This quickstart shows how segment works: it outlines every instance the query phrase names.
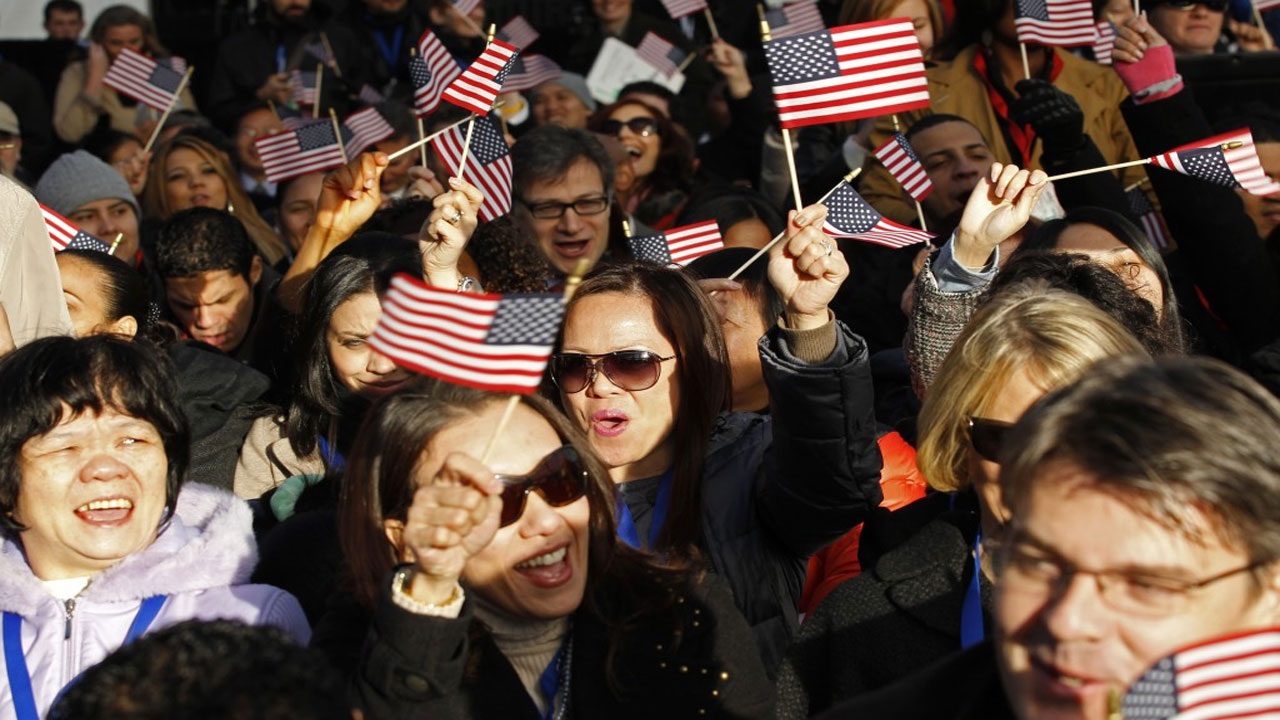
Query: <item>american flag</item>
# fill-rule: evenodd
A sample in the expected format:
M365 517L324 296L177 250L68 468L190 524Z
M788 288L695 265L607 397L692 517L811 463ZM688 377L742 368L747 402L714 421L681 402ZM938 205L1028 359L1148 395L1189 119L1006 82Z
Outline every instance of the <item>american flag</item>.
M326 65L329 65L334 62L334 57L324 42L319 39L317 39L304 46L305 51L312 56L315 60Z
M663 5L673 19L678 19L691 14L707 9L707 4L705 0L662 0Z
M669 230L663 233L626 238L634 259L666 265L674 265L683 266L697 258L723 248L723 241L717 221L712 220Z
M1253 4L1255 9L1260 12L1267 11L1273 9L1280 8L1280 0L1254 0Z
M565 312L560 293L507 294L471 294L433 288L418 279L402 274L395 276L383 302L383 311L369 344L401 367L455 383L503 393L530 393L538 390Z
M318 73L314 71L303 71L294 69L291 74L290 83L292 90L292 100L301 105L315 105L317 101L317 87Z
M873 208L847 183L843 183L821 203L829 209L823 230L829 235L840 238L850 238L891 247L903 247L927 241L934 236L927 232L901 225L885 218Z
M895 113L929 106L929 94L922 53L909 19L891 19L839 27L766 42L764 46L782 127L791 128Z
M386 97L375 88L367 84L362 84L357 94L357 100L368 105L375 105L385 101Z
M822 30L826 27L815 0L802 0L766 12L766 20L769 24L772 37L778 39Z
M925 170L905 137L900 133L894 133L884 144L875 150L875 155L916 202L923 201L933 190L932 184Z
M1033 43L1050 46L1091 45L1098 35L1090 0L1015 0L1015 27L1017 38L1021 43Z
M1144 191L1140 188L1135 187L1126 192L1126 197L1132 216L1138 219L1143 229L1156 248L1163 253L1171 250L1171 242L1165 230L1161 216L1152 204Z
M368 147L391 137L395 134L395 130L376 107L367 107L352 114L343 121L344 139L345 149L348 156L353 156L362 152Z
M1185 648L1161 659L1131 685L1123 700L1122 713L1125 718L1196 720L1217 720L1225 718L1274 718L1280 715L1280 631L1272 628L1235 634Z
M466 170L471 182L484 194L484 200L478 211L478 219L485 223L509 213L512 206L512 163L507 144L498 127L487 115L475 116ZM432 148L451 174L456 175L460 166L466 135L466 123L453 126L431 141Z
M54 252L70 249L78 249L110 253L110 245L80 228L57 212L41 203L40 206L46 227Z
M501 40L494 39L471 66L446 87L443 94L443 99L466 110L481 115L486 115L494 103L513 62L519 51L514 47Z
M546 82L560 78L563 73L562 69L553 61L541 55L532 54L517 57L514 62L503 86L504 91L520 92L531 89Z
M129 48L123 48L102 79L104 84L150 107L163 111L176 102L179 87L182 85L183 73L176 72L166 63L162 64Z
M1110 21L1102 20L1096 24L1097 36L1092 46L1095 61L1104 65L1111 65L1116 36L1115 27Z
M276 113L280 120L283 127L291 130L299 128L310 123L315 122L315 119L288 105L276 105L275 108Z
M444 89L462 74L462 70L452 56L430 29L424 31L418 42L418 55L410 59L409 68L415 91L414 97L415 111L418 116L425 116L435 111L439 104Z
M159 64L168 66L172 70L180 75L185 73L188 66L186 60L180 56L171 55L156 60Z
M650 30L636 49L637 56L666 76L670 77L675 74L688 55L687 53Z
M474 10L481 4L482 0L452 0L453 7L459 12L465 15L469 15Z
M330 120L323 119L314 121L299 128L260 137L255 143L268 179L274 183L311 172L326 170L341 165L346 161Z
M1254 195L1267 196L1280 192L1280 184L1266 174L1262 167L1249 128L1242 129L1209 138L1199 142L1184 145L1150 159L1157 166L1221 185L1234 188L1242 188Z
M538 31L521 16L517 15L505 24L497 33L498 38L523 51L540 37Z

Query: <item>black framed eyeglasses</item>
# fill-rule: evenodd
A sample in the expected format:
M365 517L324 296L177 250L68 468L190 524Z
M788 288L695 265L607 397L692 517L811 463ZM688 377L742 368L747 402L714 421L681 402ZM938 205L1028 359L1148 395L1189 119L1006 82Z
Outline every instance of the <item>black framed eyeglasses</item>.
M634 134L646 138L658 132L658 124L654 118L640 116L625 120L608 119L601 122L600 127L600 133L615 137L619 135L624 127L628 129Z
M971 446L982 458L994 463L999 463L999 457L1006 435L1012 427L1012 423L970 416L968 420L968 427Z
M536 219L558 219L562 217L567 209L571 208L580 216L591 216L600 214L609 208L612 200L607 196L580 198L571 202L548 201L542 202L521 201Z
M1163 4L1179 10L1188 10L1192 8L1196 5L1202 5L1207 9L1214 12L1225 12L1228 5L1228 0L1161 0L1158 4Z
M522 476L494 474L503 485L500 527L510 525L519 519L523 513L529 493L535 491L551 506L560 507L570 504L585 495L588 476L575 449L569 445L564 445L543 458L532 472Z
M582 391L595 380L597 371L601 371L618 388L628 391L639 391L648 389L655 385L660 376L662 362L673 359L676 355L664 357L647 350L623 350L609 353L588 355L576 353L562 353L554 356L551 365L551 376L554 383L563 391L570 394Z

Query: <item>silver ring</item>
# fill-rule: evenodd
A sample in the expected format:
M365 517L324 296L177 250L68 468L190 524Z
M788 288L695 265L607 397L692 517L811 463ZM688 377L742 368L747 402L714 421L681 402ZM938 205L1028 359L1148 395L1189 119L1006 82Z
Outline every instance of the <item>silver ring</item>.
M453 217L445 218L452 224L457 224L462 217L462 212L456 209L455 208Z
M825 251L826 256L831 256L834 250L833 246L830 240L823 238L823 244Z

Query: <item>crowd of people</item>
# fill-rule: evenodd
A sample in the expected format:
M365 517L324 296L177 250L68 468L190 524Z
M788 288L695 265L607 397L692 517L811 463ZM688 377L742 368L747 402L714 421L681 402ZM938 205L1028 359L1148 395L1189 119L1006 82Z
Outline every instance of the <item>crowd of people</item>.
M1013 0L808 0L830 26L908 17L925 56L930 108L781 131L755 9L729 1L674 19L660 0L568 0L543 5L495 0L257 0L196 48L161 42L193 35L125 4L86 17L76 0L49 0L43 10L53 68L0 57L0 468L0 611L4 612L0 718L957 718L1121 718L1130 686L1162 658L1195 644L1280 625L1280 198L1131 162L1244 127L1266 175L1280 180L1280 102L1248 91L1207 104L1182 73L1209 54L1280 60L1267 26L1280 16L1229 0L1093 0L1094 14L1116 33L1109 60L1090 49L1020 44ZM452 294L564 293L564 318L538 392L511 396L427 376L383 353L375 337L393 281L406 276ZM486 50L486 29L524 13L539 35L524 49L559 68L533 89L504 93L494 116L511 153L510 210L495 218L474 172L455 177L433 146L396 152L467 117L450 105L416 118L417 39L429 29L462 68ZM255 144L303 114L341 116L373 106L391 130L328 168L273 181ZM636 47L651 33L687 54L682 85L646 80L603 92L596 61L611 38ZM902 248L834 234L827 192L847 180L882 217L935 236ZM103 81L126 49L190 74L165 113ZM638 258L627 239L715 220L724 246L678 267ZM874 152L899 131L934 188L917 203ZM52 251L42 205L105 243ZM321 66L324 81L308 100L299 94L299 71Z

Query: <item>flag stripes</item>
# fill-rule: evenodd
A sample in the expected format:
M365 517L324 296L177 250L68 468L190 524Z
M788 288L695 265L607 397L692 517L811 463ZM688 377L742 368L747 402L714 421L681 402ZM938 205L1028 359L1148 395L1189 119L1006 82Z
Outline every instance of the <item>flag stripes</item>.
M1097 33L1091 0L1015 0L1015 29L1019 42L1055 46L1090 45L1096 40Z
M717 221L711 220L700 223L685 226L654 235L639 236L626 239L633 255L638 260L653 262L664 265L674 265L683 266L699 257L723 248L723 240Z
M462 74L462 70L456 61L430 29L424 31L418 42L419 56L410 59L409 68L414 87L414 103L415 111L418 116L425 116L435 111L439 104L445 88Z
M163 65L148 57L129 48L123 48L112 63L102 80L104 84L138 101L162 112L175 102L178 90L184 75L175 71L166 64Z
M923 201L933 189L932 183L906 138L900 133L895 133L885 143L874 151L875 155L916 202Z
M512 63L519 51L514 47L501 40L494 39L471 66L446 87L442 99L479 115L486 115L494 103Z
M488 222L510 212L512 205L512 162L505 139L491 118L482 115L474 118L469 157L466 169L467 180L483 193L484 200L477 213L479 221ZM461 164L462 153L466 138L466 122L452 127L431 141L432 148L451 174L456 175Z

